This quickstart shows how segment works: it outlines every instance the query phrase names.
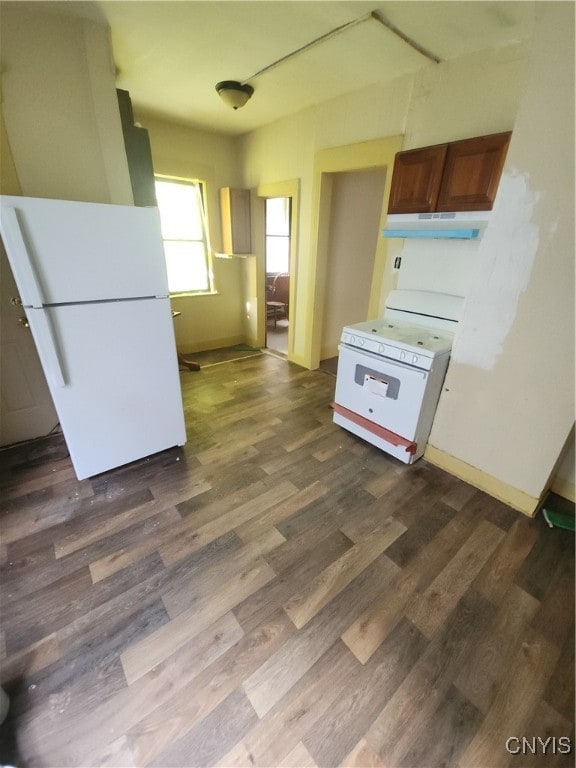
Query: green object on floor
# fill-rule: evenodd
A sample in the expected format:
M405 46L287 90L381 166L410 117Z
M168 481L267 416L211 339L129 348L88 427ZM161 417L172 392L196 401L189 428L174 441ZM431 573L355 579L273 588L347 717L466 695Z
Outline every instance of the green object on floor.
M542 507L542 513L548 525L553 528L554 527L560 528L574 532L575 530L575 507L574 503L551 492L547 497Z

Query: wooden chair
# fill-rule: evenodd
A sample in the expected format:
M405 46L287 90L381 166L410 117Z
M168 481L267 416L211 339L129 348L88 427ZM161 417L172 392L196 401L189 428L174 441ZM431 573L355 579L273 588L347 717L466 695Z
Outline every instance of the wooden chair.
M285 274L278 274L268 283L266 300L267 318L272 318L274 321L274 327L276 328L278 319L289 318L289 275Z

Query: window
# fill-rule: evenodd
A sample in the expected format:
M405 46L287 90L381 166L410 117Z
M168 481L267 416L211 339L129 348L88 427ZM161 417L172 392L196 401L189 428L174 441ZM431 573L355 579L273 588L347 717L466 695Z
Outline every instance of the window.
M213 291L212 276L206 225L202 183L198 181L183 181L156 177L155 187L161 222L170 293L194 293L209 292Z
M266 272L270 274L275 273L289 273L290 237L290 214L291 198L287 197L266 198L265 224L266 232Z

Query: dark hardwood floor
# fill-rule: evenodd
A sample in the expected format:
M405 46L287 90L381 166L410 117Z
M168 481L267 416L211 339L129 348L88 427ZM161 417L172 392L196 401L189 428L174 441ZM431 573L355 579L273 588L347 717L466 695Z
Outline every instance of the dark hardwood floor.
M18 766L358 766L417 768L574 765L574 535L547 527L541 516L531 520L422 460L409 468L332 424L330 406L336 379L324 371L308 371L265 354L182 374L188 444L82 482L76 480L61 436L1 452L1 683L11 696L11 711L2 728L0 763Z

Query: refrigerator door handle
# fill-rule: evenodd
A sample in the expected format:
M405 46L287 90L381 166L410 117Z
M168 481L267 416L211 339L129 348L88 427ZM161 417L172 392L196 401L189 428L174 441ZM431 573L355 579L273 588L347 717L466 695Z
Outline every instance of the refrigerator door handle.
M36 310L32 309L27 314L34 339L43 364L44 370L51 385L61 388L65 387L66 383L53 328L46 310L42 309Z
M13 271L15 280L23 299L23 303L27 306L38 308L43 306L43 298L41 289L18 219L16 208L5 206L2 210L2 229L5 240L6 251ZM11 259L10 253L21 254L21 258Z

